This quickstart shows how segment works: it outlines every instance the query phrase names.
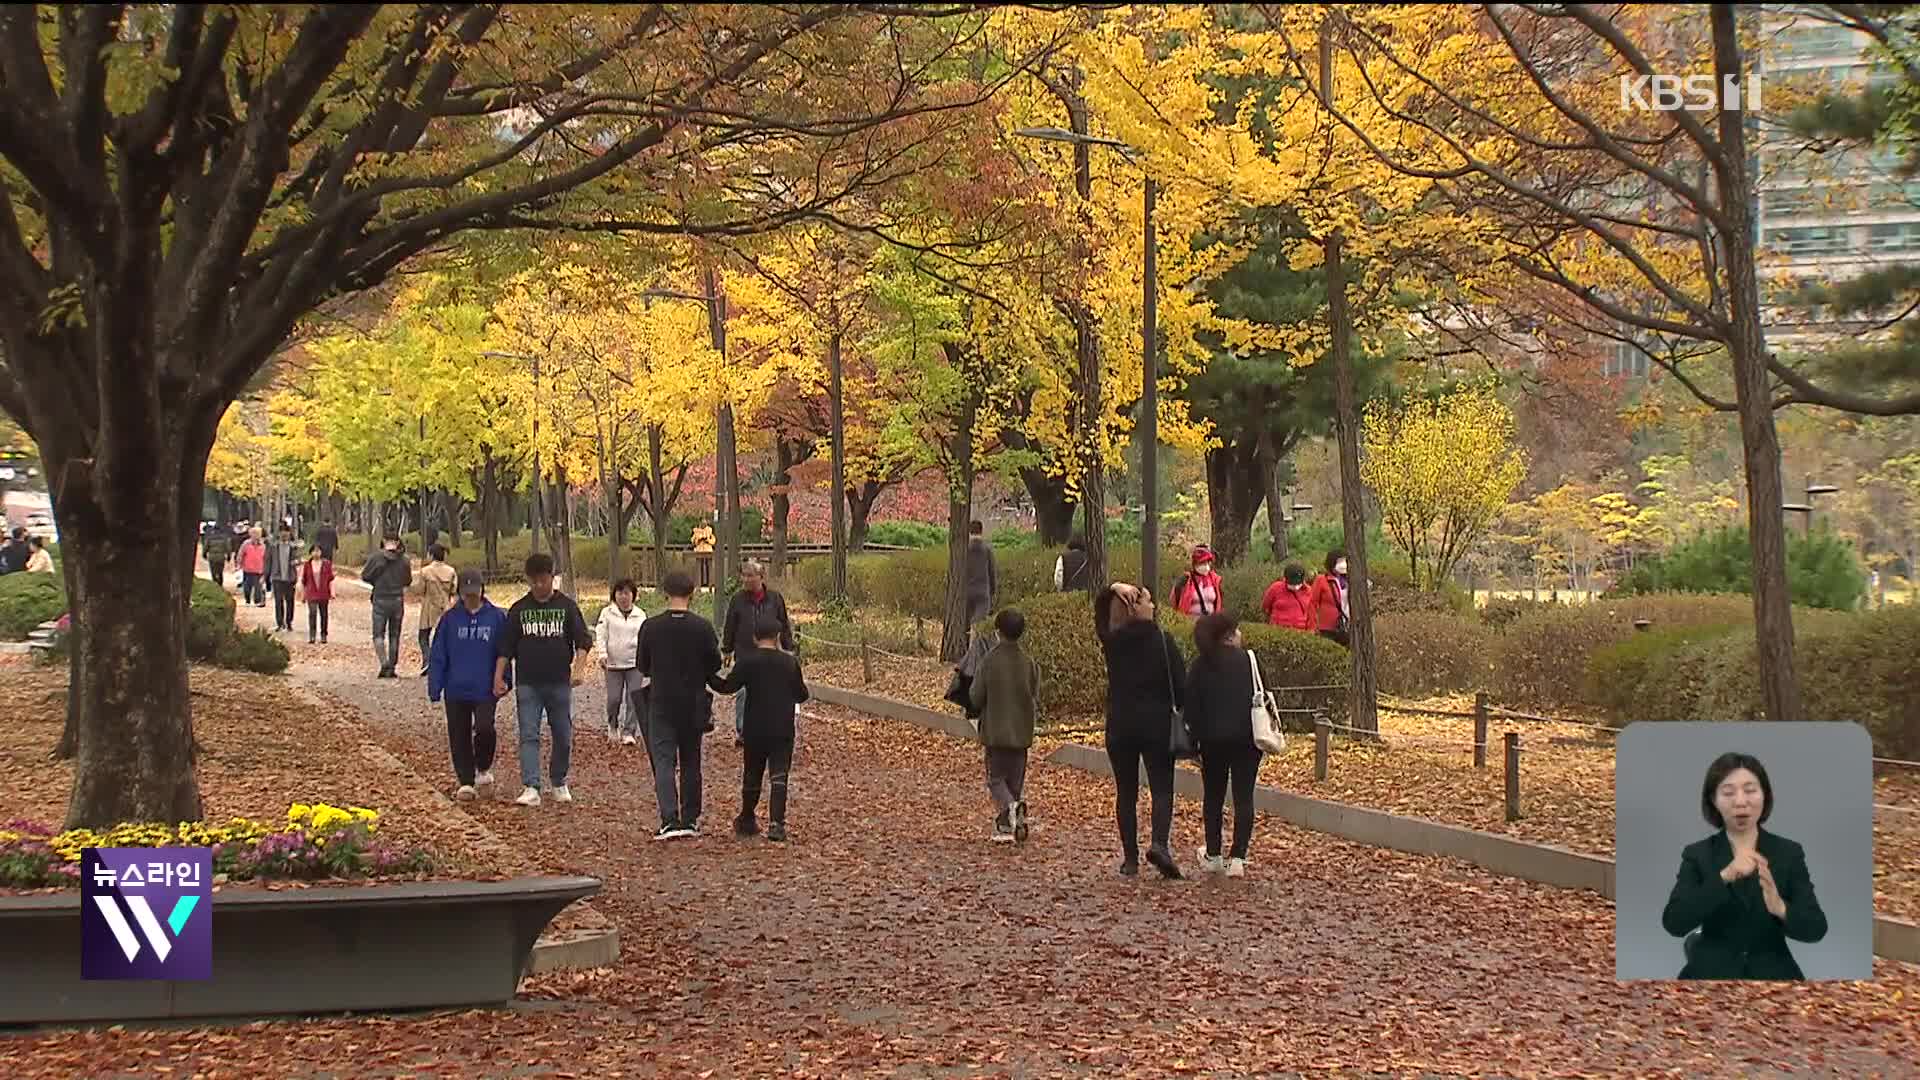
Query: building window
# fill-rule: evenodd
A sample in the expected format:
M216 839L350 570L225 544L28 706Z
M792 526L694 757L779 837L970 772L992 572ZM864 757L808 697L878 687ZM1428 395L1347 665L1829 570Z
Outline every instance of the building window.
M1772 229L1766 231L1766 244L1775 251L1786 254L1820 254L1846 251L1851 246L1847 228L1843 226L1831 225Z
M1855 32L1848 28L1812 23L1793 26L1780 32L1775 39L1773 51L1778 60L1858 56L1862 51L1862 42Z
M1904 251L1920 249L1920 222L1905 222L1871 225L1868 241L1870 249L1876 251Z
M1604 375L1609 378L1629 376L1638 377L1646 377L1649 371L1649 360L1646 354L1632 342L1624 341L1616 341L1612 346L1603 365Z
M1825 193L1820 189L1809 187L1798 187L1763 191L1763 210L1769 214L1800 214L1815 213L1828 209Z

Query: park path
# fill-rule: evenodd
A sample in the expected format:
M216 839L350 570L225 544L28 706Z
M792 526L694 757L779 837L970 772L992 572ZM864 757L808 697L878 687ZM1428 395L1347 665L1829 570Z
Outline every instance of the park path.
M276 1064L271 1075L385 1077L459 1068L467 1076L1143 1076L1190 1075L1621 1076L1910 1075L1920 1047L1913 1011L1920 971L1882 963L1876 984L1678 986L1613 982L1611 905L1597 897L1490 876L1461 863L1371 849L1262 819L1248 878L1172 882L1117 877L1109 784L1077 771L1036 763L1028 784L1037 827L1024 849L992 846L977 749L895 723L810 705L794 773L791 844L738 841L725 832L738 803L738 756L727 737L708 740L707 836L695 841L650 842L657 819L644 753L591 735L600 689L589 684L575 704L581 718L571 806L462 805L549 872L594 874L607 884L593 904L621 927L622 959L613 970L538 976L515 1008L380 1019L345 1019L121 1036L99 1048L102 1076L163 1046L181 1075L242 1060ZM442 723L418 678L374 681L364 600L338 601L332 645L310 648L298 633L291 676L362 710L371 735L433 781L451 787ZM1177 852L1190 861L1199 832L1198 810L1183 801L1176 819ZM501 715L501 790L514 793L511 708Z

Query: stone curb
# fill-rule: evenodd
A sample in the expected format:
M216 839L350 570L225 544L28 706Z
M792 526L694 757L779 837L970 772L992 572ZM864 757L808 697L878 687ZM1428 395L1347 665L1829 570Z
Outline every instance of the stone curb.
M1614 900L1614 860L1557 846L1287 792L1264 784L1255 788L1255 809L1298 826L1365 844L1418 854L1457 858L1494 873L1561 888L1586 890ZM964 718L878 695L817 684L810 686L816 699L971 741L973 730ZM1888 916L1875 915L1874 955L1920 965L1920 924ZM1047 761L1111 777L1111 764L1103 750L1067 743L1048 755ZM1201 795L1201 776L1190 768L1176 770L1176 793L1193 799Z

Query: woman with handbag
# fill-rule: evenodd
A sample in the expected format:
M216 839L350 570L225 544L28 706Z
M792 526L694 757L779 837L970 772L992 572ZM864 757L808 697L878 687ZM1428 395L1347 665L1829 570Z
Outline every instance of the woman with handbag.
M1325 572L1314 581L1309 594L1309 603L1316 614L1316 626L1320 635L1345 647L1350 647L1348 628L1350 613L1348 594L1347 562L1344 551L1336 549L1327 553L1325 561Z
M1108 678L1106 745L1116 783L1116 817L1123 850L1122 876L1137 876L1139 865L1137 809L1140 771L1144 763L1152 804L1152 840L1146 859L1167 879L1182 877L1169 845L1173 810L1175 756L1192 756L1192 745L1180 714L1185 679L1184 664L1176 642L1154 620L1155 609L1150 590L1126 583L1113 583L1099 593L1094 602L1095 630L1104 654Z
M1217 613L1202 617L1195 625L1196 657L1186 681L1186 706L1183 715L1200 753L1203 774L1205 846L1198 854L1204 871L1243 877L1254 823L1253 794L1263 751L1255 736L1272 743L1279 737L1253 654L1243 648L1237 621L1230 615ZM1231 849L1222 857L1223 806L1230 786L1233 795L1234 825Z

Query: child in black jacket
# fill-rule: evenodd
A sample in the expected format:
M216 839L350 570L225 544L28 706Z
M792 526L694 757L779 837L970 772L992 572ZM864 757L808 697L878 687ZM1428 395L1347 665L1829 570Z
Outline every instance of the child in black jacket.
M718 694L733 694L745 688L747 703L742 735L745 743L741 812L735 823L736 835L750 836L760 832L756 816L764 772L768 775L770 824L766 834L770 841L785 841L788 783L795 738L795 706L810 699L797 659L778 648L782 629L775 619L763 616L752 629L757 648L739 654L738 662L724 678L716 674L709 681L710 688Z

